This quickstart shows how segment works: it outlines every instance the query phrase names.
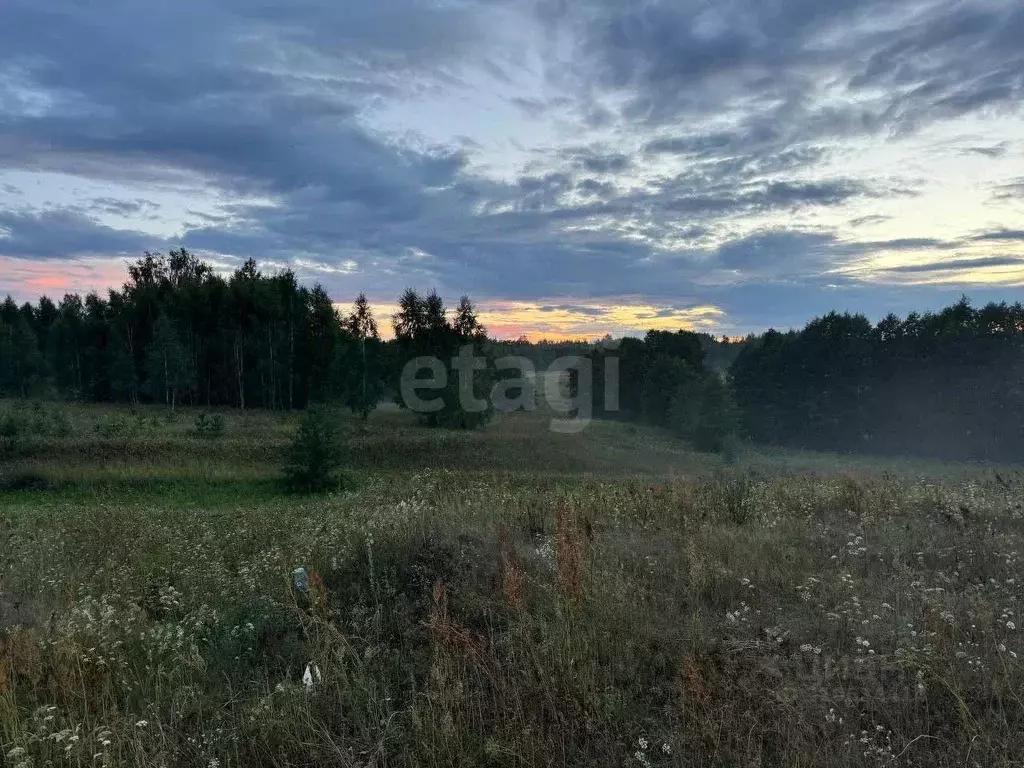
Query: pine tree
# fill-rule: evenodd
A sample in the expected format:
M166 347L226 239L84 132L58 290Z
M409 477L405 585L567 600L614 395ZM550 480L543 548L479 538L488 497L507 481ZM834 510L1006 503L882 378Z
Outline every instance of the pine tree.
M365 294L361 293L356 299L353 311L346 320L347 342L344 346L344 403L365 421L382 398L384 386L384 372L382 348L377 325Z

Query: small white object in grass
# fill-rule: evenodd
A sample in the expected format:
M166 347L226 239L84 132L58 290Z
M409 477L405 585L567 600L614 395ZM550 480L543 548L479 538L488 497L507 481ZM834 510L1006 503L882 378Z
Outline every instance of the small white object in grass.
M317 665L313 662L308 662L305 668L302 680L307 689L312 688L313 685L322 681L322 675Z
M304 593L308 591L309 582L308 577L308 573L304 567L298 567L292 573L294 589Z

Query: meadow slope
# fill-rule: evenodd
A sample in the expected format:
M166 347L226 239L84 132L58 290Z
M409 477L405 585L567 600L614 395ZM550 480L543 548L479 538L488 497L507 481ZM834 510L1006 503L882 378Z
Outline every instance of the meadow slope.
M224 412L225 434L206 438L195 433L197 411L2 404L39 428L2 445L0 490L0 766L203 766L1012 766L1024 752L1020 553L1024 552L1023 476L1016 469L747 450L728 467L717 457L698 454L654 429L602 422L575 436L550 433L544 413L504 415L481 431L462 433L421 429L404 413L382 408L366 424L345 420L345 490L321 496L288 495L279 484L283 452L295 430L295 415ZM295 590L295 568L306 569L308 588Z

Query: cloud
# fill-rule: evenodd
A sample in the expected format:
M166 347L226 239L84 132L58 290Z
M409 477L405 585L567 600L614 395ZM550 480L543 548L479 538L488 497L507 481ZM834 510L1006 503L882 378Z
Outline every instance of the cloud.
M1009 200L1024 199L1024 177L1022 179L1009 183L998 185L995 188L994 198L997 200Z
M546 313L557 312L565 312L589 316L590 317L600 317L609 313L609 309L601 307L590 307L583 305L572 305L563 304L559 305L543 305L538 307L538 311Z
M502 338L514 338L525 335L534 340L547 339L598 339L608 334L618 337L625 335L642 335L651 329L666 330L704 330L722 321L723 313L719 308L709 305L686 305L666 308L639 302L635 299L630 304L600 303L555 306L524 302L483 303L479 306L480 316L491 332Z
M1024 258L1004 257L995 256L979 258L961 258L935 262L889 267L886 271L896 273L912 274L917 273L943 272L976 269L987 267L1024 266Z
M159 204L143 199L128 200L110 197L100 197L91 201L89 207L92 212L113 214L123 216L154 212L160 208Z
M956 247L959 243L951 243L933 238L902 238L884 241L878 241L858 242L856 245L858 249L865 252L886 251L910 251L928 249L946 249Z
M768 231L755 234L723 244L717 249L716 256L721 266L727 269L754 272L777 271L787 272L809 261L820 263L827 262L829 252L834 250L835 236L830 234L789 231Z
M923 0L846 0L826 3L798 0L769 3L746 0L709 5L691 0L626 4L607 0L559 6L561 13L549 14L578 41L574 66L561 68L560 74L584 87L600 88L621 94L623 116L663 124L684 118L700 122L728 114L741 130L730 133L713 132L697 140L663 139L648 145L653 152L701 152L733 146L736 135L774 132L779 141L916 130L921 124L994 107L1012 108L1021 97L1023 56L1017 43L1024 29L1024 9L1011 2L940 3ZM823 99L822 84L830 84L835 97Z
M91 255L103 256L122 255L137 255L146 250L158 250L168 245L166 240L137 232L113 228L96 222L77 212L68 210L50 210L18 213L0 210L0 255L26 259L30 258L46 260Z
M727 133L719 133L710 135L697 135L682 137L656 139L647 143L644 148L645 152L653 154L694 155L701 156L718 152L729 148L738 139L735 135Z
M585 170L594 173L620 173L630 168L632 164L631 159L625 155L620 153L603 154L595 154L585 155L580 158L580 162Z
M616 190L615 185L609 182L600 182L594 179L587 178L578 182L576 186L577 190L586 194L601 197L610 197L614 195Z
M993 146L975 146L966 148L961 151L963 155L978 155L991 158L999 158L1005 156L1009 150L1009 142L1002 142Z
M979 234L971 239L982 242L987 241L1024 241L1024 230L1017 230L1003 229Z
M802 183L784 182L773 182L766 187L763 194L767 204L775 206L788 206L800 204L837 205L845 202L851 198L866 193L864 186L856 182L847 181L837 182Z
M856 218L850 221L849 224L852 227L858 227L883 223L890 220L892 217L884 215L873 214Z
M7 0L0 32L0 180L6 199L0 201L0 256L34 261L121 256L183 244L227 264L251 255L266 264L289 265L341 295L395 295L410 284L561 309L582 316L623 297L666 321L671 307L714 306L741 313L733 297L744 295L777 309L782 283L809 291L855 291L839 270L880 251L901 254L1015 242L1014 221L979 219L939 232L907 223L901 197L930 194L961 179L942 162L983 163L985 194L1019 200L1022 183L1000 171L1014 144L986 123L1014 115L1024 81L1024 10L1009 0L891 0L672 2L473 0L453 4L423 0L252 2L245 0L185 0L163 9L110 0L84 7L69 0ZM963 130L933 158L925 137L960 119L975 121L967 148ZM160 221L159 236L141 230L149 219ZM870 226L870 241L851 230Z
M101 293L108 287L122 284L124 277L124 261L113 259L67 260L57 264L51 261L37 262L0 256L0 296L12 295L17 301L35 301L41 294L59 298L66 292L81 292L96 291Z

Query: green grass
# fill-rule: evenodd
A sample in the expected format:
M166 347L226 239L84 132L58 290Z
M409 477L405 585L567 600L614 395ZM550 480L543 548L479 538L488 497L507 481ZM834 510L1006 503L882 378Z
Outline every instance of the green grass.
M1017 765L1024 743L1019 603L1024 532L1021 477L1015 469L745 450L734 467L692 451L657 430L600 422L577 436L551 433L545 412L501 416L478 433L432 432L393 408L377 411L366 425L344 418L346 491L318 496L289 495L280 484L283 455L296 426L296 415L225 412L226 435L212 440L193 435L196 411L63 406L71 430L64 436L28 436L4 454L0 478L35 477L39 490L0 491L0 765L216 766L690 766ZM297 566L310 573L310 591L297 594L290 585ZM137 425L112 437L96 427L119 420ZM311 662L319 672L307 688L302 676Z

